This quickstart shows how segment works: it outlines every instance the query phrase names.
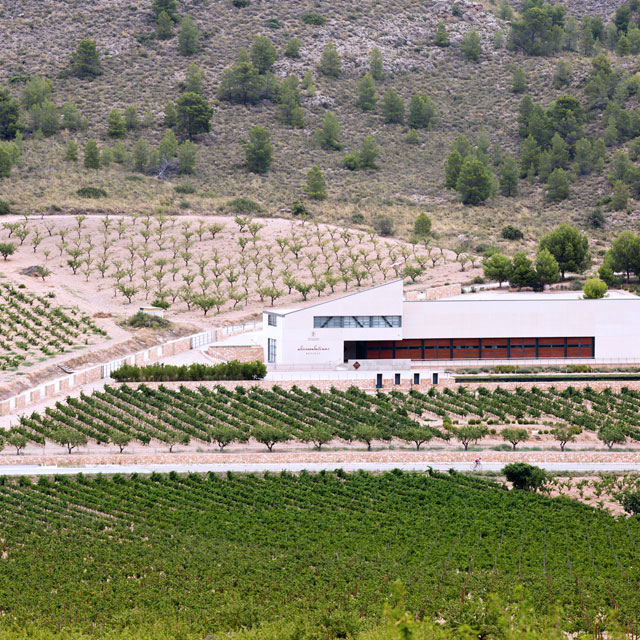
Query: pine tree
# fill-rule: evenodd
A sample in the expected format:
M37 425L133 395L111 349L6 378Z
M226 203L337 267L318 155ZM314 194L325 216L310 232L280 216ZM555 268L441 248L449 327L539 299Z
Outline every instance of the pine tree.
M72 140L69 140L66 145L65 150L65 160L69 162L73 162L77 161L78 157L78 146L76 142Z
M569 182L565 172L562 168L559 168L554 170L548 178L546 196L550 202L559 202L568 198L569 196Z
M370 73L373 79L378 82L383 79L383 60L381 52L379 48L374 47L370 54L369 61Z
M252 104L258 102L263 96L265 89L265 81L256 68L250 61L247 51L243 49L239 53L237 61L229 68L224 71L218 90L218 99L243 104Z
M314 165L307 174L306 179L307 180L306 184L305 193L309 198L319 200L324 200L327 196L326 183L323 175L320 169L317 165Z
M95 140L89 140L86 144L84 148L84 164L85 168L98 169L100 165L100 156L97 144Z
M84 39L78 45L71 59L71 68L73 75L82 78L92 78L102 74L102 71L95 41L90 39Z
M125 125L127 130L135 130L139 128L140 124L138 117L137 109L131 105L126 108L124 113Z
M157 19L156 30L156 35L159 40L165 40L173 37L174 33L174 23L166 11L162 10Z
M273 153L273 148L271 144L269 132L263 126L255 126L249 132L249 140L246 145L245 150L246 161L249 171L256 173L266 173L271 165Z
M528 87L528 82L526 74L520 66L516 66L513 72L512 85L512 92L517 94L522 93L526 91Z
M427 214L422 211L416 218L414 225L413 233L415 237L423 239L429 236L431 232L432 223L431 220Z
M461 168L463 163L463 159L461 155L457 150L453 150L449 155L445 164L445 187L451 189L455 189L457 184Z
M462 48L465 60L477 62L480 58L482 52L480 39L475 29L473 29L464 36L462 43Z
M536 175L538 171L539 160L541 151L539 145L531 135L529 135L524 142L522 146L520 164L520 173L521 177L526 177L530 175Z
M178 148L178 171L182 174L190 174L194 173L195 161L196 163L197 147L192 141L184 141Z
M285 57L295 59L300 58L300 51L301 43L299 39L294 37L289 39L287 43L286 48L284 53Z
M500 190L503 196L514 197L518 195L518 168L515 161L511 156L507 156L504 160L500 167Z
M199 44L200 36L197 25L189 16L185 16L181 21L180 25L180 29L178 37L178 47L181 54L185 56L190 56L195 54L199 50L200 42Z
M512 261L512 269L510 279L510 283L520 288L524 287L533 286L536 278L536 273L533 268L532 261L528 257L525 252L521 251L515 254Z
M197 93L188 92L181 95L176 104L176 127L178 131L186 135L191 139L196 135L210 130L210 121L213 114L213 109L209 104L207 100Z
M362 168L366 168L374 170L378 168L376 162L379 152L378 146L374 139L370 134L363 139L358 156L359 160L359 166Z
M192 62L189 65L186 72L186 76L184 84L184 92L190 92L200 94L202 94L202 88L204 77L204 71L199 66Z
M492 183L489 171L485 165L480 161L469 155L464 161L462 165L456 186L457 191L461 194L463 204L477 205L487 200L491 194Z
M370 111L374 109L377 100L376 95L376 89L374 80L371 74L367 73L359 80L357 87L357 94L356 105L364 111Z
M177 120L177 112L175 104L170 102L165 105L164 112L164 123L166 127L172 128L176 126Z
M435 120L436 116L436 110L435 103L425 94L418 94L411 97L408 121L409 127L415 129L426 128L430 128Z
M400 123L403 121L405 108L404 102L398 95L394 89L390 88L385 94L382 101L382 107L381 107L383 118L386 123Z
M451 44L447 33L446 28L443 22L439 22L437 26L436 34L434 40L434 44L439 47L447 47Z
M560 280L560 271L558 263L553 255L546 249L541 249L538 253L536 259L536 280L542 285L554 284Z
M123 138L126 134L126 127L125 122L119 110L115 108L110 111L107 122L108 126L107 133L109 137L118 138Z
M271 70L277 57L276 49L268 37L263 35L259 35L255 39L250 52L250 57L251 61L260 74L265 74Z
M149 161L149 145L144 139L140 138L135 144L133 148L133 163L135 171L144 172Z
M619 180L613 184L613 194L611 200L611 209L615 211L627 210L629 195L629 187L623 182Z
M12 97L7 89L0 88L0 139L9 140L13 139L21 129L20 120L20 109L18 101Z
M294 76L290 74L282 83L280 94L280 111L283 122L295 128L304 128L304 119L303 112L300 106L300 96L298 88L298 79Z
M323 75L330 77L339 77L341 73L341 60L334 43L328 43L323 49L318 69Z
M163 12L167 14L170 19L175 22L179 21L178 20L177 7L177 0L153 0L151 9L157 21Z
M317 130L316 135L321 147L326 150L339 150L343 147L340 138L341 131L339 122L336 116L333 112L327 112L324 117L320 129Z

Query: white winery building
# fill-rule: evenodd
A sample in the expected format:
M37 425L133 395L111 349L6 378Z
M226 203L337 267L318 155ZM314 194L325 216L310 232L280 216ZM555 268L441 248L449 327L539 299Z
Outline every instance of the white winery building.
M404 300L402 280L398 279L384 284L313 305L298 308L265 310L263 314L264 359L271 370L358 369L407 369L443 367L448 365L513 364L539 362L621 363L628 362L640 363L640 297L624 292L610 292L607 297L597 300L583 300L581 292L487 292L430 300Z

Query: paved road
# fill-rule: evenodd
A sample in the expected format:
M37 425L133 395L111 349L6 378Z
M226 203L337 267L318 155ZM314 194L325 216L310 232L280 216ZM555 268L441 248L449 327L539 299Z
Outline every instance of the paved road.
M471 471L474 464L467 462L433 463L423 462L370 463L365 462L322 462L318 463L257 463L203 464L91 465L75 467L66 467L27 465L0 465L0 475L15 476L60 475L70 475L79 473L90 474L112 474L119 473L128 474L132 473L149 474L153 472L167 473L173 471L180 473L194 472L199 473L212 472L223 473L228 471L246 473L272 472L276 473L281 471L298 472L304 470L315 472L323 470L331 471L340 468L346 471L364 470L369 471L388 471L394 469L401 469L407 471L425 471L430 467L435 470L446 471L452 468L458 471ZM536 465L552 472L566 471L590 474L601 472L640 471L640 463L543 463ZM500 471L505 464L498 462L488 462L481 465L480 471Z

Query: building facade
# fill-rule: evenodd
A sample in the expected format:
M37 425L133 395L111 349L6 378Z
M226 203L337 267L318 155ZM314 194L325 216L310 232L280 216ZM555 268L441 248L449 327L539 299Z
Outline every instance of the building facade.
M276 367L327 368L344 365L360 367L392 361L428 365L466 362L479 364L495 361L523 361L540 360L594 362L640 362L640 297L622 292L611 292L608 297L598 300L582 300L581 292L517 293L500 292L471 294L426 301L404 301L402 279L394 281L322 303L297 309L268 310L263 313L265 362Z

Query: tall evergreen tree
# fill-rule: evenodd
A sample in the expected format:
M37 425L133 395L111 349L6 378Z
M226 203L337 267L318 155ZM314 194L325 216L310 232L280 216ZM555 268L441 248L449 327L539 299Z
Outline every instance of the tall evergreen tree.
M381 52L378 47L374 47L370 53L369 62L369 71L373 79L377 82L381 81L383 78L383 60Z
M190 56L195 54L199 50L200 44L200 35L199 30L195 22L189 16L185 16L180 23L180 28L178 38L178 47L181 54L185 56Z
M100 156L97 144L95 140L89 140L86 144L84 148L84 164L85 168L96 169L100 168Z
M500 174L499 178L500 184L500 190L503 196L514 197L518 195L518 183L519 173L517 165L515 161L511 156L507 156L504 160L500 167Z
M327 196L326 183L323 175L320 169L316 164L307 172L305 192L309 198L319 200L324 200Z
M463 204L477 205L487 200L491 194L492 183L490 174L486 166L480 161L469 155L464 161L460 170L456 186L457 191L461 194Z
M358 107L364 111L370 111L374 109L377 101L376 94L376 89L374 80L371 74L367 73L359 81L357 87L357 96L356 103Z
M341 73L341 60L334 43L327 43L323 49L320 61L317 69L324 75L330 77L339 77Z
M213 109L209 104L201 95L191 92L187 92L182 94L176 103L176 127L179 132L187 136L191 140L196 134L210 131L210 121L213 114Z
M383 98L381 107L383 118L386 123L401 123L404 119L405 106L403 101L393 88L390 88L385 94Z
M408 122L410 128L416 129L423 128L430 128L435 120L436 116L436 110L435 103L425 93L412 96L410 103Z
M110 111L107 122L107 133L109 137L120 138L124 137L126 134L126 127L125 122L119 110L115 108Z
M21 127L20 122L20 109L18 101L12 97L7 89L0 88L0 139L9 140L15 138Z
M263 35L259 35L255 39L250 52L251 61L260 74L264 74L271 70L277 57L276 49L268 37Z
M102 70L95 41L91 39L84 39L78 45L71 59L71 70L74 75L80 78L92 78L102 74Z
M249 132L249 139L245 147L245 151L246 163L249 171L256 173L266 173L271 165L272 161L273 151L269 133L263 126L255 126Z
M327 112L324 117L321 126L316 132L316 136L322 148L328 150L340 150L343 146L340 139L341 131L340 125L336 115L332 112Z
M231 67L224 71L218 90L218 99L243 104L252 104L258 102L263 96L265 89L265 81L256 68L250 61L247 51L243 49L240 52L237 60Z

